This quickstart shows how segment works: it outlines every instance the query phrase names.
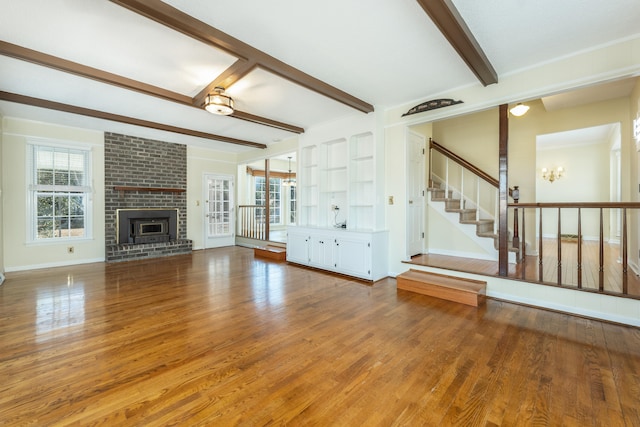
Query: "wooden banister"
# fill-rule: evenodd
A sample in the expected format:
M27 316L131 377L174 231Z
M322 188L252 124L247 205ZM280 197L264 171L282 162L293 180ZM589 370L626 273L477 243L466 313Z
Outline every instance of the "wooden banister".
M488 183L496 188L500 187L499 186L499 181L486 172L481 169L468 161L459 156L430 138L429 140L430 148L444 155L479 177ZM509 188L509 196L512 196L513 189Z

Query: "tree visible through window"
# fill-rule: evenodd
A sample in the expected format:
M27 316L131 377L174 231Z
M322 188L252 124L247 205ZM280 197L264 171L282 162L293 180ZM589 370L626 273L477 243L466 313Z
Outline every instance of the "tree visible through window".
M31 148L31 180L30 191L33 208L31 210L33 234L33 240L47 239L87 237L87 211L88 195L90 191L88 174L89 162L89 150L84 150L34 145Z
M270 178L269 182L270 212L270 224L281 224L281 211L282 207L281 200L281 178ZM255 205L266 206L266 181L264 177L255 177ZM256 209L256 215L258 220L262 218L266 215L266 210L260 209Z

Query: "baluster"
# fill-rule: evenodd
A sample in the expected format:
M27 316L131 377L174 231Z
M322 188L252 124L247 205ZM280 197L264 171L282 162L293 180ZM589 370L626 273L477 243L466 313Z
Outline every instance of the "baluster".
M525 229L526 231L525 222L525 213L526 209L522 208L524 209L521 209L522 213L522 241L521 250L522 274L522 279L524 280L526 276L525 269L526 271L526 244Z
M445 159L445 199L449 199L449 160L447 156Z
M538 280L543 283L543 233L542 229L543 223L542 217L543 209L541 206L539 209L539 240L538 271Z
M578 233L577 240L578 238L577 245L578 245L577 250L577 284L578 288L582 288L582 239L581 216L581 208L578 208Z
M512 247L519 248L520 243L519 236L518 213L518 209L516 206L514 209L514 227L513 225L514 232L512 244ZM512 192L512 196L514 200L514 204L517 204L519 201L519 187L515 185Z
M623 232L622 241L622 275L623 273L622 281L623 285L622 290L623 294L628 294L628 279L627 272L628 268L627 251L627 215L626 208L623 208L622 229L623 227L622 234Z
M475 221L479 221L480 200L480 179L477 175L476 178L476 216Z
M498 229L500 217L499 219L500 203L500 196L499 189L495 187L495 200L496 202L494 208L495 208L493 218L494 216L494 234L499 234L499 233Z
M604 240L603 216L603 208L600 208L600 233L599 238L600 236L599 245L599 291L603 292L604 288Z
M461 167L461 175L460 194L460 209L464 209L464 203L465 205L464 198L464 169L465 168Z
M561 208L558 208L558 219L557 242L557 284L562 286L562 261L561 238Z

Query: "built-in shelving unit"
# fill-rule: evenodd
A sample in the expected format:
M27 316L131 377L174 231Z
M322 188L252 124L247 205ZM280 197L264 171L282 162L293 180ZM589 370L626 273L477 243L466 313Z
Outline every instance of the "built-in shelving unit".
M333 226L346 221L346 208L348 185L347 164L348 166L348 147L346 139L340 139L320 144L321 157L319 200L322 211L320 214L320 226ZM332 207L338 207L334 210Z
M375 181L376 172L375 157L375 147L372 133L368 132L363 134L352 136L350 140L349 155L349 214L348 225L352 229L370 230L374 228L376 194Z
M318 194L319 196L318 183L319 168L318 157L318 147L314 145L302 148L300 154L299 171L300 178L298 187L299 201L298 212L300 225L313 225L317 224L318 218Z

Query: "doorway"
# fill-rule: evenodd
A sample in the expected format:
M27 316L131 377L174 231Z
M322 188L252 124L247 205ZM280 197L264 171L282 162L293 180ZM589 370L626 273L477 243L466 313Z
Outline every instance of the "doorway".
M204 204L204 220L205 226L204 249L227 246L231 246L235 244L235 236L234 229L235 219L234 196L235 190L234 179L233 175L205 174L203 187L205 192L203 196Z

